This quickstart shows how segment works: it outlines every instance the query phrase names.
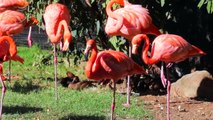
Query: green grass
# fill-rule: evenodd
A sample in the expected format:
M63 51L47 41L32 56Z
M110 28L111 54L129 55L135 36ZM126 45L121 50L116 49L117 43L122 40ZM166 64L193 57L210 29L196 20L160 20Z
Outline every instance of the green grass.
M19 76L19 78L13 78L12 83L6 82L7 88L6 96L5 96L3 108L3 119L10 120L16 119L27 120L37 119L46 120L64 120L68 119L73 120L108 120L110 116L110 109L111 103L112 91L108 90L103 90L99 88L91 88L80 91L64 88L59 85L58 89L59 97L58 101L55 100L54 95L54 86L53 77L54 71L52 61L52 56L51 59L46 61L46 65L42 64L42 60L52 55L52 51L45 50L41 50L38 46L34 45L32 48L20 47L18 48L19 52L18 54L24 58L26 63L22 64L16 62L12 62L12 74L15 76ZM120 105L126 101L126 96L120 94L116 94L116 103L115 114L117 119L127 119L127 118L143 120L144 119L153 119L150 113L145 109L141 100L135 97L131 97L132 102L132 106L129 108L125 108ZM60 77L65 76L66 71L71 71L77 75L82 79L86 79L83 73L84 69L85 63L78 66L71 65L70 67L64 62L59 62L58 67L58 76ZM4 73L7 73L8 63L4 63ZM63 59L63 57L59 57L59 61Z

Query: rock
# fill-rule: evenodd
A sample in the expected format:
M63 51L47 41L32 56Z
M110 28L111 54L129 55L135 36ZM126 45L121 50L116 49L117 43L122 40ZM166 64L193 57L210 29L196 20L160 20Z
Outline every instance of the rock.
M212 100L213 98L213 92L212 94L213 88L213 79L212 75L208 72L204 70L202 71L197 71L190 74L185 75L174 83L172 83L171 88L171 96L176 97L193 98L204 98Z

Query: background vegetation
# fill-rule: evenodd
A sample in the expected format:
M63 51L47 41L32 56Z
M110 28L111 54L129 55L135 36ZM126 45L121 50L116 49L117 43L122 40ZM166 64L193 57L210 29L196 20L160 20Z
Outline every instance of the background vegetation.
M213 35L213 23L212 25L213 17L212 13L213 11L213 0L171 0L173 1L165 0L130 0L128 1L135 4L139 4L148 9L155 25L160 29L162 33L166 33L177 34L181 36L191 43L199 47L208 54L202 58L205 62L205 66L212 66L211 61L213 61L213 55L211 49L213 45L212 41ZM36 16L40 22L38 26L42 29L44 29L44 26L42 22L42 17L45 8L49 3L54 2L59 2L66 5L69 9L72 17L71 26L73 36L74 39L71 46L71 51L81 51L84 46L86 38L91 38L95 39L98 43L100 49L107 49L109 48L119 50L125 52L127 51L127 42L121 37L110 37L105 34L104 29L105 24L107 16L105 11L106 5L109 0L47 0L29 0L30 4L31 3L26 12L28 17L32 15ZM86 2L90 2L91 6L87 5Z

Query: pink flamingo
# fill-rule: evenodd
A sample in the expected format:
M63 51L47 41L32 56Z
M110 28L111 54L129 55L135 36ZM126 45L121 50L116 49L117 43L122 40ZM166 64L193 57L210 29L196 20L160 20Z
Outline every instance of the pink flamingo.
M56 44L61 41L62 35L63 35L64 41L64 45L62 49L64 51L68 50L69 46L69 42L70 43L72 39L72 35L70 31L69 30L69 25L71 16L70 16L68 8L64 5L57 3L55 4L50 4L46 7L44 15L43 14L46 30L46 32L50 39L50 40L54 45L54 57L55 81L55 92L56 100L58 99L57 90L57 65L56 48ZM64 33L64 36L63 34Z
M156 26L152 23L152 19L149 14L148 9L144 8L140 5L132 4L125 0L112 0L107 4L106 11L106 12L108 16L107 22L105 28L105 33L106 31L107 35L114 36L122 36L126 38L130 42L135 35L140 34L148 34L159 35L161 34ZM127 103L123 105L129 108L130 104L130 76L128 76L127 89ZM117 9L113 11L112 12L112 7L115 3L119 4L125 7ZM129 57L131 57L131 46L129 46Z
M38 20L37 20L33 17L30 18L28 22L24 14L20 12L12 10L6 10L2 12L0 12L0 36L6 35L11 36L15 34L17 34L21 33L24 29L24 28L34 25L38 23ZM11 61L9 61L9 81L11 80L10 76L12 75L10 73L11 69ZM32 43L30 38L28 38L28 43ZM29 34L31 37L31 32ZM31 44L28 45L31 46Z
M84 52L84 53L87 59L90 50L92 50L91 56L89 60L86 64L86 68L85 73L87 78L95 80L101 80L112 79L114 87L113 88L113 96L111 108L111 120L113 120L114 109L115 105L115 97L116 81L128 75L139 74L145 73L144 68L139 65L136 63L124 53L112 50L107 50L99 52L98 52L95 41L91 39L89 40L87 40L86 48Z
M163 87L167 86L167 120L170 120L170 86L170 81L168 77L168 70L166 70L167 74L167 80L164 74L163 62L165 62L167 67L166 68L170 67L172 65L169 63L179 62L185 60L185 59L190 57L197 56L205 55L207 53L205 53L200 49L193 45L192 45L185 40L181 37L177 35L171 34L162 34L155 38L152 44L151 53L150 57L148 56L148 52L150 44L149 38L144 34L139 34L134 37L132 41L132 47L133 45L132 53L137 54L138 48L138 47L143 40L145 41L142 53L142 57L143 61L147 64L154 64L160 61L162 61L161 70L161 76L162 84L165 86Z
M24 29L25 28L30 26L35 25L39 22L38 21L36 18L32 17L27 21L27 20L24 14L18 11L8 10L4 10L6 11L0 12L0 33L1 37L3 35L8 35L10 36L14 34L18 34L22 32ZM32 43L29 40L28 38L28 43ZM31 46L31 44L28 45Z
M132 39L135 35L143 33L144 34L150 34L159 35L161 34L156 26L152 23L152 19L149 14L148 9L144 8L140 5L138 5L132 4L125 0L111 0L107 5L106 10L108 17L107 22L105 28L105 33L106 31L107 35L114 36L114 35L118 36L122 36L126 38L130 41L132 40ZM117 3L125 7L117 9L113 11L112 10L112 5L116 3Z
M24 63L24 59L17 55L17 50L16 45L12 38L8 36L1 36L0 39L0 50L1 48L0 55L0 81L2 85L2 93L0 105L0 119L2 119L2 107L3 101L6 91L6 87L3 81L4 79L5 81L5 77L3 75L3 70L2 66L3 62L10 60L18 61L19 62L23 64Z

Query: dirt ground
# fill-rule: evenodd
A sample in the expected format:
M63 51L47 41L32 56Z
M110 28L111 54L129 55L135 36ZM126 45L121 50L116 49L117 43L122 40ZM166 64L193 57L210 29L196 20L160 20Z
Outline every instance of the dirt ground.
M213 101L195 100L189 99L175 98L171 98L170 109L171 117L170 115L171 120L213 120ZM154 120L166 120L166 95L157 95L159 96L151 95L142 95L141 98L144 102L145 103L145 107L150 110L154 113Z

